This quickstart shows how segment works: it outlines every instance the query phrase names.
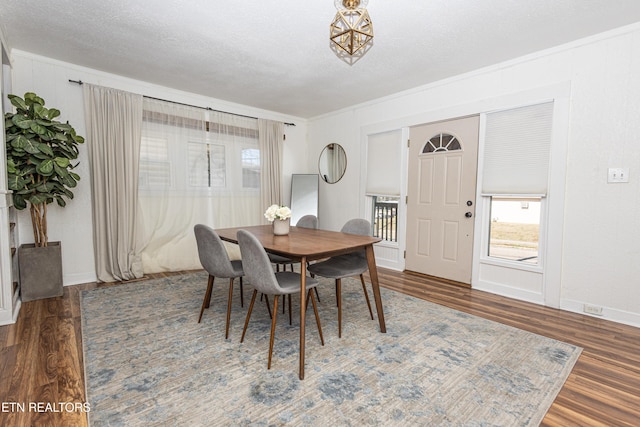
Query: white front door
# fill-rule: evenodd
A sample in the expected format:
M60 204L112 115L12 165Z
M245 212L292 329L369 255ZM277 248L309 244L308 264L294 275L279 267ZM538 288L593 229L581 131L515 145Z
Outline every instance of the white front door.
M407 246L405 268L409 270L471 284L472 259L479 124L479 116L463 118L411 127L410 134L407 215Z

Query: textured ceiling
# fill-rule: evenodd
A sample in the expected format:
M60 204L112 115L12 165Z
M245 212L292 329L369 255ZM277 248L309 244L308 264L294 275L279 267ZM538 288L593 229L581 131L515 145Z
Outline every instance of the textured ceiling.
M391 94L628 24L640 21L640 0L370 0L368 8L375 31L374 45L365 56L351 66L337 58L329 46L328 33L330 23L336 11L332 0L244 0L164 0L144 1L118 0L0 0L0 24L11 47L71 63L198 94L301 117L311 117Z

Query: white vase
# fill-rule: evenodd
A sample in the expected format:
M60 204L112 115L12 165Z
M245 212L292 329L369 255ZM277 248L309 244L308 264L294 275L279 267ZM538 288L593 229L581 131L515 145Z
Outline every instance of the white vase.
M289 233L290 223L290 219L283 220L275 219L273 222L273 234L276 235L288 235Z

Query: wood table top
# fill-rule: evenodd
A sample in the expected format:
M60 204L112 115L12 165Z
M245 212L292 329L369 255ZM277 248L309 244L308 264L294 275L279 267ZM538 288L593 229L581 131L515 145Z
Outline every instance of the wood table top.
M245 230L255 235L267 251L273 253L296 259L304 257L308 260L318 259L353 252L359 249L363 249L380 241L380 238L339 232L291 226L289 235L279 236L273 234L273 229L271 225L238 227L215 230L222 240L237 244L237 230Z

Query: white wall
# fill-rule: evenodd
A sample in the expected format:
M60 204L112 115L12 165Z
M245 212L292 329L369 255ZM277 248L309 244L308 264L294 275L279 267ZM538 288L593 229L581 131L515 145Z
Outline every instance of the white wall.
M640 23L618 30L467 74L312 119L309 124L309 156L317 156L324 145L330 142L340 143L347 150L348 166L344 179L336 185L323 184L320 214L325 219L324 228L338 229L346 218L365 214L361 202L364 192L359 183L361 168L358 161L366 134L486 111L495 108L495 99L507 100L518 93L543 91L550 86L571 85L567 169L565 195L560 308L582 313L583 304L601 306L605 318L640 326L640 145ZM608 167L630 167L630 182L626 184L607 184Z
M159 98L240 114L292 123L297 126L285 126L286 137L283 168L285 177L282 190L288 203L290 188L290 174L295 173L310 173L307 163L298 160L309 158L306 145L307 125L304 119L230 103L126 78L14 50L12 54L13 70L13 93L21 95L28 91L35 92L45 100L48 107L55 107L62 112L59 120L68 121L80 135L86 135L85 128L82 91L80 86L67 80L78 80ZM75 198L63 209L54 204L49 205L48 216L49 240L62 242L64 285L96 281L93 247L90 180L87 147L88 142L80 148L78 173L82 179L74 192ZM21 211L19 218L19 235L22 243L32 243L33 237L28 211Z

